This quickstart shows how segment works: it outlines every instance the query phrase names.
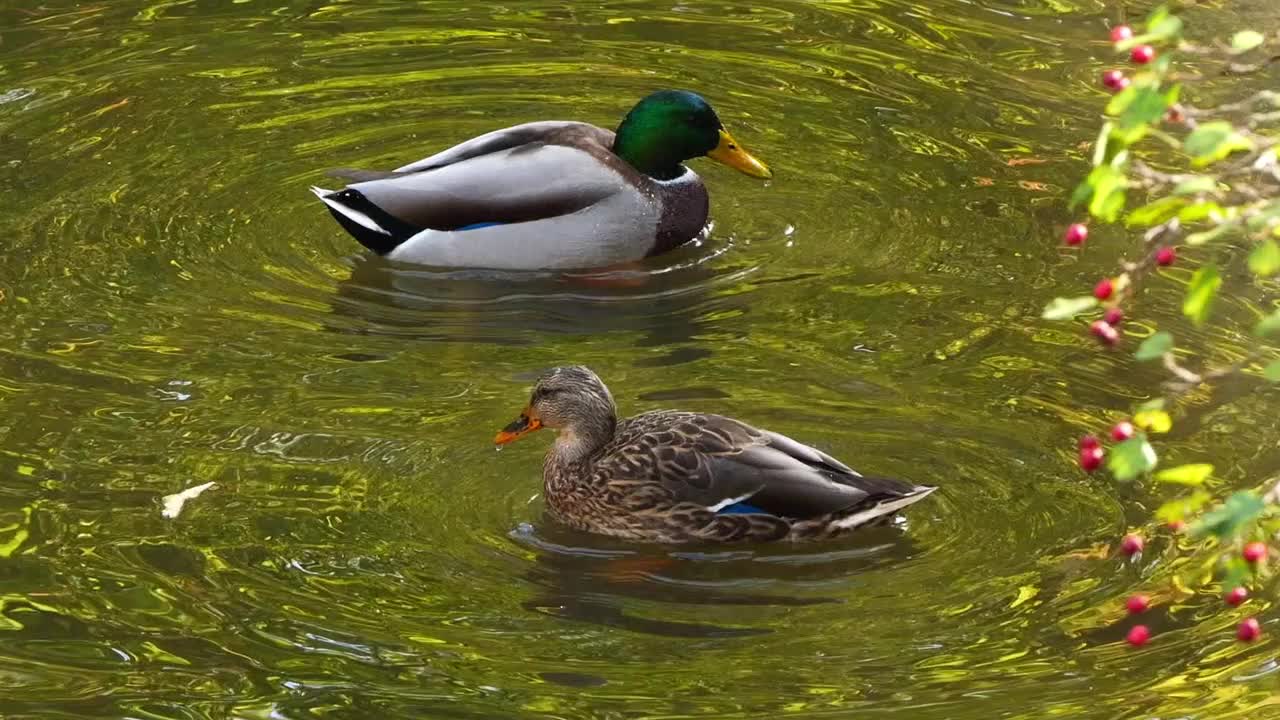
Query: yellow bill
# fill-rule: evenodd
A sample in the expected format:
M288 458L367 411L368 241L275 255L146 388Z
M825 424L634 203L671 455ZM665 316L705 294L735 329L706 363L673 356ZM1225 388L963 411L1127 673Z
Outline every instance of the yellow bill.
M716 148L707 153L707 157L739 171L747 175L758 178L772 178L772 173L766 165L742 148L725 129L719 129L719 142Z

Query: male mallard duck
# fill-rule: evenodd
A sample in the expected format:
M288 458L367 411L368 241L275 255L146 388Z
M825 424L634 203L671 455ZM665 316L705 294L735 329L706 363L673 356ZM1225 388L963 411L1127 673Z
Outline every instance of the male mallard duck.
M312 188L344 229L369 249L395 260L432 265L521 270L598 268L639 259L673 249L695 237L706 225L709 198L700 177L681 162L704 155L757 178L772 177L767 167L740 147L724 128L712 107L695 92L659 90L640 101L625 117L616 133L585 123L562 121L533 122L490 132L392 172L340 171L333 173L357 181L338 192Z
M597 375L583 366L553 368L538 380L525 411L494 438L501 445L546 426L560 431L544 462L545 501L554 519L577 529L633 540L670 543L825 539L889 518L897 511L926 497L936 488L890 479L865 477L825 453L784 436L722 416L660 409L619 421L612 395Z

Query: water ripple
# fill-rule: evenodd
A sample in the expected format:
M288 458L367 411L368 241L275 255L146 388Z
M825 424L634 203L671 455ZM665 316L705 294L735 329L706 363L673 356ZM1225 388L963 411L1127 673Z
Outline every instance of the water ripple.
M1123 647L1125 594L1160 587L1198 557L1155 532L1140 563L1114 557L1112 541L1166 498L1163 488L1120 486L1076 473L1070 438L1121 416L1155 384L1125 357L1080 346L1081 328L1041 322L1037 308L1066 285L1084 285L1115 259L1102 231L1088 256L1063 253L1048 240L1067 219L1058 201L1083 165L1079 142L1091 139L1104 19L1096 3L872 0L738 4L715 1L505 4L350 2L276 4L141 0L83 5L60 0L7 11L0 63L0 191L22 201L0 211L6 244L0 272L0 608L0 714L10 717L548 717L701 716L1110 717L1265 713L1273 702L1274 645L1236 646L1210 592L1171 599L1151 615L1159 640L1136 654ZM614 126L637 98L662 86L691 87L708 95L729 128L778 171L768 185L695 160L712 193L712 226L700 241L627 273L502 274L403 267L364 255L305 191L329 166L395 167L498 125L566 117ZM899 525L823 546L663 549L568 533L541 515L539 474L546 437L494 451L490 439L526 402L529 382L542 367L587 362L609 382L624 413L672 405L734 415L816 445L863 469L941 486ZM1185 423L1200 430L1166 443L1172 456L1227 458L1235 487L1276 471L1246 440L1277 423L1267 396L1245 383L1187 402ZM1225 329L1178 333L1235 354L1246 308L1224 303ZM211 480L219 484L170 521L159 515L162 496ZM1150 286L1151 307L1178 297L1187 274L1176 270ZM1135 343L1162 314L1125 324Z

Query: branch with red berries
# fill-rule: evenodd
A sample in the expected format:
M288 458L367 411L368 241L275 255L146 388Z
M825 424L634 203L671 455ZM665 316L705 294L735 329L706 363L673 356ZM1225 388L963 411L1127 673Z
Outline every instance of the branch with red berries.
M1215 468L1199 462L1158 470L1159 457L1149 438L1171 430L1179 398L1229 375L1245 374L1280 383L1280 355L1273 343L1280 337L1280 310L1266 300L1277 291L1272 277L1280 273L1280 93L1264 90L1235 101L1198 107L1180 97L1188 84L1264 69L1280 51L1280 33L1238 32L1226 43L1196 45L1183 37L1183 20L1161 6L1148 17L1140 33L1124 24L1110 30L1114 50L1127 54L1132 69L1105 71L1100 84L1112 94L1093 151L1091 172L1072 192L1071 208L1083 208L1095 222L1120 222L1134 230L1135 256L1121 262L1116 274L1098 280L1089 295L1054 298L1042 315L1049 320L1088 318L1088 331L1103 347L1114 350L1124 345L1123 321L1139 299L1144 282L1160 280L1161 270L1179 262L1181 250L1244 249L1258 301L1252 343L1242 358L1226 365L1195 364L1194 355L1164 329L1147 336L1134 350L1137 361L1159 361L1170 375L1158 397L1135 408L1132 417L1111 427L1109 449L1094 434L1080 438L1079 467L1091 473L1104 468L1122 482L1144 477L1187 487L1190 493L1161 506L1156 516L1176 532L1213 544L1222 598L1233 608L1245 603L1253 586L1268 576L1268 547L1280 537L1280 482L1265 493L1241 491L1218 503L1206 488ZM1194 327L1205 326L1222 287L1224 273L1211 261L1193 270L1180 309ZM1083 249L1090 235L1088 223L1070 224L1062 238L1066 247ZM1262 632L1256 618L1244 618L1236 631L1240 641L1253 641ZM1143 536L1131 533L1120 545L1126 556L1142 553ZM1148 627L1134 626L1127 640L1137 646L1151 638ZM1137 594L1126 603L1132 615L1146 611L1149 601ZM1146 203L1127 210L1130 196L1141 195Z

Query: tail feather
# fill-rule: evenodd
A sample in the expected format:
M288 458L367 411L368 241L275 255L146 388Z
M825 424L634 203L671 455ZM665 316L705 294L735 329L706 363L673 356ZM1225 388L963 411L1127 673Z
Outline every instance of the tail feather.
M887 499L838 518L832 523L832 527L844 530L852 529L872 522L878 519L892 514L923 499L936 490L936 486L916 486L907 494Z
M381 255L386 255L421 230L385 212L357 190L350 188L335 192L312 186L311 191L323 202L340 226L366 247Z

